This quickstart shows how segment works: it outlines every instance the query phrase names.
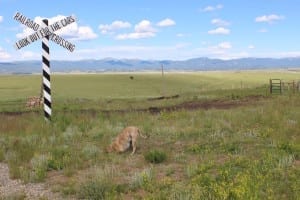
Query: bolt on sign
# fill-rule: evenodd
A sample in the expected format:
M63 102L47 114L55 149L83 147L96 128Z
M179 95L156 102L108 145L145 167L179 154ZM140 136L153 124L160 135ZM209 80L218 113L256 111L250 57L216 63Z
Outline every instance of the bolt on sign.
M14 45L15 49L18 50L23 48L41 39L42 41L42 56L43 78L43 83L44 113L46 121L50 121L52 113L51 98L50 70L50 53L48 44L50 40L63 47L71 52L73 52L75 48L75 45L56 34L54 32L63 28L75 22L76 20L74 16L69 16L54 23L48 26L48 20L44 19L40 25L29 18L19 12L17 12L13 18L17 21L31 29L35 32L26 37L17 41Z

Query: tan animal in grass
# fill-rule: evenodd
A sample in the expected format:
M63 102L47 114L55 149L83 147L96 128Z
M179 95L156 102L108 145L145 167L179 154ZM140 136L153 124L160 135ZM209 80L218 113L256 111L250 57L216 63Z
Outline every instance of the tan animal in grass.
M34 96L33 97L29 97L26 103L26 107L31 108L33 108L39 106L43 104L43 99L42 97Z
M119 153L124 152L130 148L131 145L132 147L132 151L131 155L133 155L134 154L136 150L137 140L140 135L143 138L148 138L145 136L143 136L138 128L133 126L129 126L129 127L124 128L120 134L115 138L111 145L107 148L107 152L110 152L114 151Z

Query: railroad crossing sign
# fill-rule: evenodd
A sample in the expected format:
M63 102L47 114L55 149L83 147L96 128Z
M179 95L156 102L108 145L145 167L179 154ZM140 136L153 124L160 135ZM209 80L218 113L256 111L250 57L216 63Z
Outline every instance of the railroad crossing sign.
M31 29L35 31L35 32L24 38L17 41L14 45L15 49L18 50L29 45L34 42L42 38L42 46L43 52L42 56L43 78L43 83L44 113L46 121L51 120L52 109L51 104L51 95L50 72L50 57L49 44L48 46L49 39L54 42L63 47L71 52L73 52L75 48L75 45L56 34L54 32L62 28L67 26L72 23L76 20L74 16L70 16L60 20L48 26L48 20L44 19L42 24L39 24L30 19L19 12L17 12L13 18L17 21Z

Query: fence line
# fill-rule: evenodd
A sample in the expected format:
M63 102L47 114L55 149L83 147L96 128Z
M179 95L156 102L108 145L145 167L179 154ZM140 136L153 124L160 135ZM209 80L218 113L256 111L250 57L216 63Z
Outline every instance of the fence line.
M300 91L300 81L298 81L296 82L295 80L291 81L284 81L280 79L270 79L270 93L273 94L280 93L281 95L284 91L288 91L292 90L293 93L297 92L295 91Z

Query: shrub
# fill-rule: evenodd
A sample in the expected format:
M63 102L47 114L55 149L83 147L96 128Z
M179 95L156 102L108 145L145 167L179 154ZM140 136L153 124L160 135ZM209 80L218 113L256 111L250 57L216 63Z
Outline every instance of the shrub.
M32 170L31 175L31 180L35 182L39 182L43 181L46 177L48 168L48 162L50 158L50 156L48 155L43 155L45 154L37 155L39 154L35 155L34 156L30 161Z
M99 148L96 146L92 144L87 144L89 145L84 146L81 152L82 152L82 156L86 159L88 160L91 159L96 158L99 153Z
M126 191L127 186L123 184L116 184L114 183L115 179L115 177L119 176L117 169L112 165L106 165L102 168L97 168L91 169L88 175L89 179L82 183L79 188L77 192L77 195L79 199L99 200L104 199L120 199L116 197L125 191Z
M51 155L51 156L48 162L48 167L49 169L60 170L66 168L68 163L67 161L71 156L71 151L69 147L65 145L64 146L53 148L50 153Z
M131 188L134 190L139 188L143 188L149 191L153 190L154 173L153 168L148 168L139 173L135 173L132 178L131 184Z
M108 195L112 190L112 186L109 184L105 182L98 180L91 180L82 185L81 186L79 190L78 195L80 199L89 199L93 200L93 199L97 200L106 199Z
M144 155L145 159L149 162L157 164L157 163L161 163L166 160L166 153L163 152L158 150L153 150L149 152Z

